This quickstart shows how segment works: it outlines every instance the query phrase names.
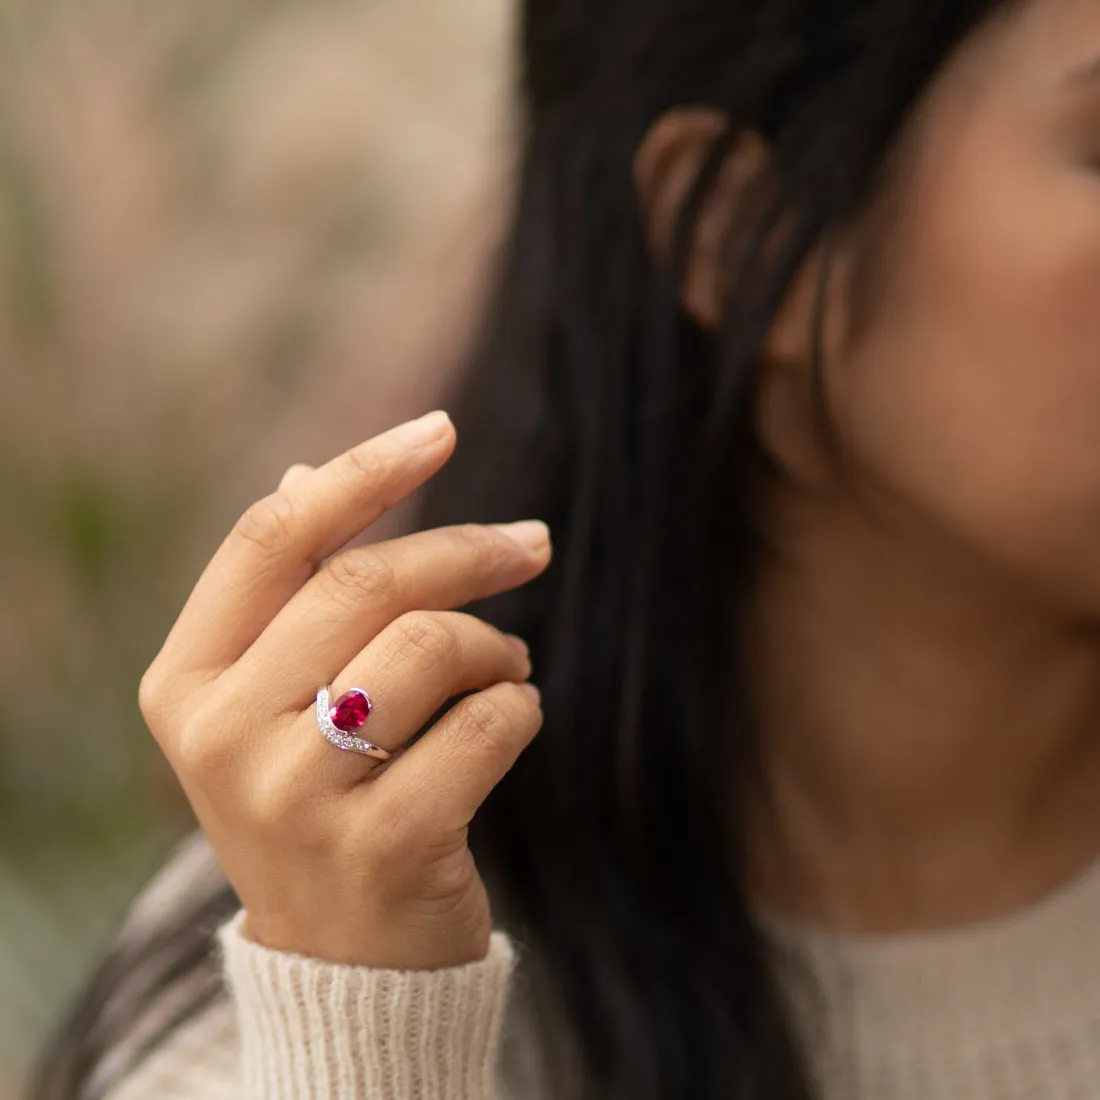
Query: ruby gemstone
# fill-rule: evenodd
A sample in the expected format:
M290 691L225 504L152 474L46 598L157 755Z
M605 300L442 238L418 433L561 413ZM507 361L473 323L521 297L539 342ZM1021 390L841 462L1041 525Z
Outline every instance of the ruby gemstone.
M361 728L366 722L373 708L366 694L360 690L353 689L340 697L330 710L330 716L335 726L344 733L353 733Z

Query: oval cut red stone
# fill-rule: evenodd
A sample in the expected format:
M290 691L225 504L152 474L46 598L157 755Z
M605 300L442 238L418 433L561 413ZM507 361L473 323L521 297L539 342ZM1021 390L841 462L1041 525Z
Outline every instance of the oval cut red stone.
M335 726L344 733L353 733L361 728L366 722L371 712L372 708L370 701L364 692L354 688L340 697L332 707L330 711L330 716Z

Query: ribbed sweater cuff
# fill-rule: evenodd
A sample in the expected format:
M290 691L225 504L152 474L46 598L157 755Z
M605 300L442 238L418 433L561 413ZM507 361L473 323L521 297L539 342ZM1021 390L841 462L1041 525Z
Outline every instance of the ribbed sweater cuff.
M336 964L264 948L242 936L243 909L218 929L224 972L236 1006L240 1035L242 1100L489 1100L494 1094L494 1077L506 1000L515 963L515 946L502 930L494 930L486 959L437 971L396 970Z

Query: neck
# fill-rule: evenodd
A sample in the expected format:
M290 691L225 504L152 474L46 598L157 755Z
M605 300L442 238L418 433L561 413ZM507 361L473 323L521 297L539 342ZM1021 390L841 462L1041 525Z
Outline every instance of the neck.
M758 755L742 804L749 890L761 905L784 915L852 932L931 930L993 918L1033 902L1073 878L1100 854L1100 649L1096 637L1007 598L1015 587L914 539L892 540L854 524L791 543L812 549L770 564L759 577L743 633Z

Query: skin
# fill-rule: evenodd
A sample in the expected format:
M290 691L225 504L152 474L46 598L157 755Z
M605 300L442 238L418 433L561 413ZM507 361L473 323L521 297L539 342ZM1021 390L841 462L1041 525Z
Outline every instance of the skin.
M775 554L765 563L747 616L731 625L743 640L760 735L760 773L731 799L749 852L748 887L761 907L842 930L879 933L948 927L993 917L1026 906L1078 874L1100 854L1100 174L1100 82L1068 79L1100 54L1100 8L1089 0L1034 0L963 47L937 79L904 146L903 169L876 206L840 235L829 286L825 338L830 420L840 447L830 450L811 411L809 336L816 256L796 283L765 349L758 412L760 436L792 481L767 490L762 515ZM249 914L247 933L267 946L342 962L427 970L484 957L491 925L486 896L465 844L468 821L540 727L539 703L519 687L531 673L523 646L451 608L533 580L551 559L546 529L460 528L352 550L340 548L440 468L454 444L453 427L442 421L418 441L381 436L318 470L299 469L242 516L205 573L141 686L141 706ZM683 109L660 120L638 154L638 178L656 247L719 118ZM370 685L378 707L369 736L396 749L450 696L478 687L436 729L386 765L335 750L316 733L311 706L318 685ZM684 290L686 306L705 324L720 324L722 294L715 243L767 150L751 138L734 154L708 209Z
M903 137L901 168L873 208L840 234L826 302L825 345L830 417L839 447L830 452L810 407L810 309L821 256L812 257L778 319L766 349L758 411L761 437L794 484L767 488L763 519L773 548L740 631L760 734L760 769L733 801L745 810L735 826L747 838L749 889L762 909L847 932L876 934L944 928L989 919L1029 905L1084 871L1100 854L1100 281L1100 73L1073 77L1100 57L1100 7L1090 0L1034 0L965 43L930 87L918 119ZM662 119L639 154L638 176L656 240L715 121L711 113L687 110ZM736 204L747 168L761 159L759 141L735 153L712 204L685 287L685 304L705 324L719 324L722 298L712 239Z
M172 765L223 868L247 911L243 932L264 946L339 963L428 971L482 959L488 952L492 923L486 892L465 842L470 819L541 727L542 714L526 645L474 617L450 610L528 582L544 570L552 557L548 529L538 521L504 528L471 525L430 531L349 550L348 543L440 469L453 451L456 432L441 413L370 440L319 469L293 467L275 492L249 507L213 557L141 684L138 700L149 727ZM386 762L335 749L318 732L312 708L318 687L330 682L336 697L351 687L366 685L377 708L361 734L396 755ZM399 751L446 701L473 690L409 748Z

